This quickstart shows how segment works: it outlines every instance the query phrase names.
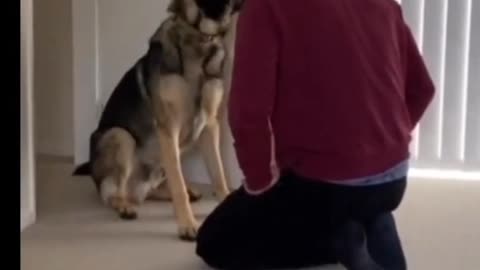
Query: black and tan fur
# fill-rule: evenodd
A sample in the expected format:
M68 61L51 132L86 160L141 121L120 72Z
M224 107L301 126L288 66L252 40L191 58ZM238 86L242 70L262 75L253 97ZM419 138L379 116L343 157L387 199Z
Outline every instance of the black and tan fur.
M136 219L135 205L147 199L172 199L180 236L184 240L194 240L199 225L193 214L189 200L198 198L200 194L187 186L182 173L180 161L182 154L197 146L201 152L214 185L216 195L221 201L228 195L229 191L220 152L220 134L219 123L220 111L225 98L224 75L224 64L226 56L231 54L225 40L225 35L233 27L232 21L242 2L238 0L172 0L169 10L171 14L162 24L150 39L148 51L123 77L111 95L101 117L99 125L90 137L90 157L89 162L78 167L74 174L79 175L91 175L103 200L125 219Z

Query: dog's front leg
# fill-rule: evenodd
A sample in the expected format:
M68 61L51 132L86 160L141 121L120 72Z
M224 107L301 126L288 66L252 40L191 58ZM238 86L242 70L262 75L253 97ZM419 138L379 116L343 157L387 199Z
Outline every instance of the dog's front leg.
M161 131L159 133L162 156L162 164L166 172L167 180L171 195L177 220L179 237L183 240L190 241L195 241L199 225L194 216L189 201L189 196L182 172L181 168L179 144L178 143L178 134L173 136Z
M222 160L220 152L220 130L218 122L214 122L208 124L205 129L200 138L200 149L202 153L204 159L210 176L213 182L215 191L215 195L220 202L227 197L229 193Z
M189 201L188 191L184 179L181 166L180 155L180 136L181 128L184 124L187 118L185 113L186 109L192 106L188 101L189 88L184 79L180 76L170 75L172 76L166 76L161 79L156 80L157 84L151 84L152 94L153 106L157 127L157 134L159 139L160 157L161 163L166 175L168 186L171 194L178 226L180 239L191 241L195 240L199 225L194 216Z
M229 194L223 163L220 152L220 127L218 119L220 106L224 95L223 81L219 79L212 79L204 83L202 91L202 109L206 116L207 124L199 139L200 149L207 166L207 168L214 185L216 197L221 201Z

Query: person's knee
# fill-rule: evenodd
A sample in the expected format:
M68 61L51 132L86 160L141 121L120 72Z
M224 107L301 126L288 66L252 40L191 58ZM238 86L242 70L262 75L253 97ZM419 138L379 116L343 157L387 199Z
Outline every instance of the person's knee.
M217 241L209 231L207 227L207 230L203 224L199 229L196 240L196 251L197 255L203 258L205 257L209 257L212 252L212 250L219 249L215 247Z
M387 269L392 270L407 270L407 264L400 239L392 213L387 213L380 216L373 220L368 226L368 244L369 250L375 260Z
M245 248L246 243L245 239L248 234L244 231L250 231L246 227L241 225L245 223L242 218L248 210L249 202L245 192L241 190L237 190L230 195L227 199L210 214L199 229L196 242L196 254L208 265L216 269L237 269L238 260L247 257L245 251L252 248Z
M370 256L367 249L367 244L365 230L361 224L353 221L349 221L342 225L333 235L332 244L333 250L339 262L349 269L367 269L378 270L382 269L378 265Z
M388 213L383 214L373 219L369 222L366 224L368 224L367 228L367 232L372 232L383 235L390 234L396 234L396 226L394 217L392 213L388 211Z
M220 235L212 231L210 227L204 225L200 227L197 237L196 244L196 254L209 266L215 269L227 269L225 260L226 256L224 256L225 247L222 240Z
M196 254L202 259L205 264L212 268L220 270L227 270L233 269L231 266L232 262L229 261L229 257L224 255L218 248L208 244L209 243L201 243L197 245L196 250Z
M207 265L216 269L222 269L222 265L218 260L219 256L218 255L212 247L206 243L202 241L197 240L196 253Z
M339 227L334 235L333 240L333 245L334 249L339 251L344 250L348 247L348 249L355 249L360 248L364 246L366 242L366 238L365 234L364 229L361 224L356 222L351 221L347 222L340 227Z
M361 250L365 244L366 240L362 227L358 224L353 222L349 222L338 228L338 229L333 236L332 242L332 246L333 250L337 257L341 260L349 260L353 255L358 253L358 250Z

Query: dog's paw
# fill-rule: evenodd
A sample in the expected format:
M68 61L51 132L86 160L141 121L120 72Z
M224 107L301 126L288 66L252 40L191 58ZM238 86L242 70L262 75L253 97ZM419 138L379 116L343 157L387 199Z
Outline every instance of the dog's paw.
M198 191L192 188L193 187L188 187L188 191L189 201L192 202L196 202L202 199L202 194Z
M199 227L199 225L196 221L192 221L191 224L185 225L179 225L178 231L179 235L179 238L184 241L190 242L194 242L196 239Z
M136 220L138 217L138 215L136 211L132 209L125 209L121 211L119 211L119 217L124 220Z
M112 207L118 214L121 219L126 220L134 220L138 218L138 214L133 206L128 200L116 197L112 197L110 200L110 203Z
M228 189L223 190L222 188L222 190L218 190L214 192L214 195L218 202L222 202L223 201L229 196L230 192Z

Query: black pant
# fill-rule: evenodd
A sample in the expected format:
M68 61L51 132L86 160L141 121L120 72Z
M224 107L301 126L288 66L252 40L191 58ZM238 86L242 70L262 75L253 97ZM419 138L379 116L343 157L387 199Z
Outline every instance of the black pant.
M328 264L341 263L351 269L406 269L404 256L391 212L397 208L402 200L406 186L406 178L389 183L365 187L349 187L312 181L290 173L284 175L276 186L261 196L251 196L242 188L235 191L213 211L200 228L197 240L197 253L206 263L215 268L228 270L243 269L288 268L318 266ZM373 258L373 264L381 268L356 266L356 257L368 241L368 249L365 253Z

